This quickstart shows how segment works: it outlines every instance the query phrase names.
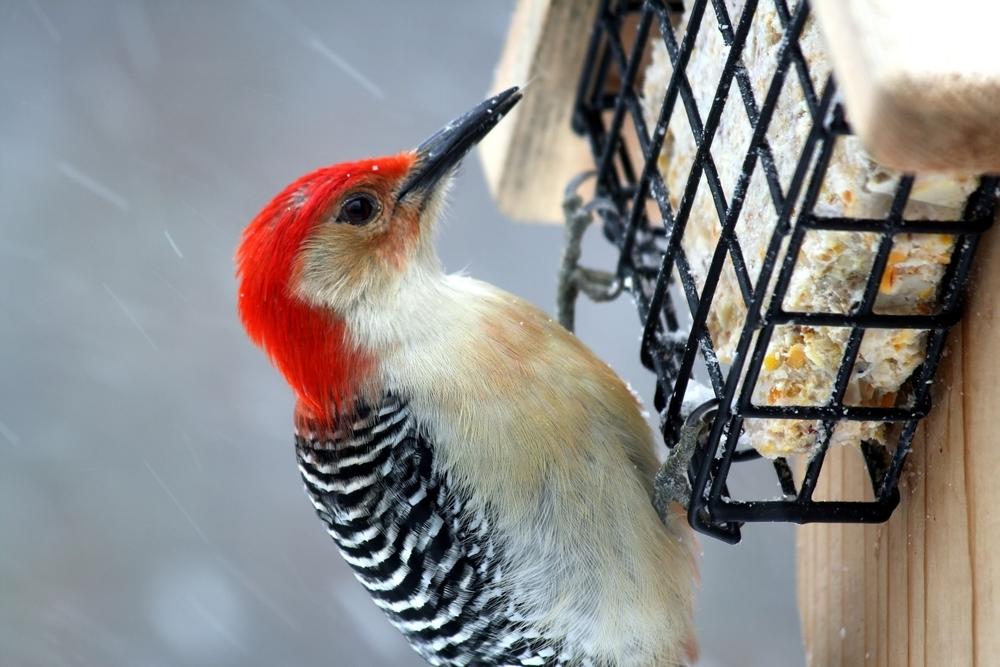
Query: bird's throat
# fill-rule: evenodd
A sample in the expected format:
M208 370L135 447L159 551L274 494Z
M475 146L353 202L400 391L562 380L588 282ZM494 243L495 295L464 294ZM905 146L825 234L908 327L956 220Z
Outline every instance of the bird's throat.
M257 301L254 308L242 309L244 323L252 339L265 350L297 395L296 421L301 413L318 426L333 427L339 415L351 410L355 399L372 375L374 360L351 342L345 322L335 314L309 305L292 296Z

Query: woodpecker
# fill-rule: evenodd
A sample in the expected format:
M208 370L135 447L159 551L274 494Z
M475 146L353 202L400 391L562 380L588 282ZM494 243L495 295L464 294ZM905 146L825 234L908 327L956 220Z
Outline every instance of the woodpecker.
M432 239L449 183L463 157L520 100L521 92L512 87L458 117L414 150L320 168L287 185L246 227L237 252L238 313L250 338L265 351L295 393L295 450L307 494L347 563L381 609L423 658L433 665L683 665L695 654L691 609L696 566L691 535L679 511L660 517L650 501L657 463L653 436L635 396L609 366L538 308L489 284L443 272Z

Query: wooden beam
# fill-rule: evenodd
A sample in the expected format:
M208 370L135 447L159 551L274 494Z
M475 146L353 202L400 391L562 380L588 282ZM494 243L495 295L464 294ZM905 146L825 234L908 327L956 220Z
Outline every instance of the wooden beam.
M1000 3L980 0L953 0L945 5L935 0L813 0L812 4L846 103L849 122L872 157L882 165L903 171L959 171L981 173L1000 171L1000 123L996 122L1000 101L1000 60L996 27L1000 25Z
M586 141L572 132L570 125L572 110L582 66L599 0L519 0L512 18L506 43L499 62L493 84L494 92L516 84L526 88L524 98L511 114L482 143L480 154L489 187L501 210L510 217L526 221L562 222L562 192L569 179L592 164Z

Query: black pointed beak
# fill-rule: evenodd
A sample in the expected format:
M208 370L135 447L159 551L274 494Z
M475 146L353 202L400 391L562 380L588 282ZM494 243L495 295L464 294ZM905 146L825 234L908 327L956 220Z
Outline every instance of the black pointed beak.
M461 162L462 158L484 137L492 130L503 117L522 97L517 87L512 87L485 101L449 123L430 137L417 148L417 160L397 194L397 201L416 196L423 202L433 191L442 178Z

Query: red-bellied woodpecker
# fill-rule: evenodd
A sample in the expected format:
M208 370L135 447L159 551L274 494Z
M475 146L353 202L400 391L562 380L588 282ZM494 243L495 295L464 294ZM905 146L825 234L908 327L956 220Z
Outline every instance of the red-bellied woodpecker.
M690 533L679 514L659 518L650 501L656 465L653 437L634 395L606 364L539 309L488 284L443 272L431 241L447 185L459 161L521 98L512 88L484 102L446 126L414 151L318 169L287 186L247 227L237 254L240 316L251 339L265 350L297 394L295 450L308 495L348 563L383 611L425 659L437 665L680 665L696 651L690 615L695 568Z

